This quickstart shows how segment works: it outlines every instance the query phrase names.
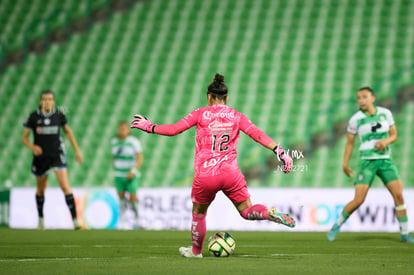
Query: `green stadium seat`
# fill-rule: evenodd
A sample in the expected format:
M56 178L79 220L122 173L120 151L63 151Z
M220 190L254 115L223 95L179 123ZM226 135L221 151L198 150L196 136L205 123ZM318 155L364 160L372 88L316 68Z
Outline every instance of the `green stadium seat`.
M408 1L400 2L385 1L352 3L337 1L310 1L298 6L295 1L262 1L258 3L246 0L236 1L184 1L179 5L173 1L154 0L135 4L127 13L113 15L110 21L92 26L88 33L73 36L65 45L55 45L42 56L29 56L25 64L9 68L0 78L0 90L11 97L0 96L1 118L19 116L23 119L22 110L32 110L38 105L38 93L46 87L58 90L57 104L68 107L68 118L84 154L85 163L81 165L70 164L69 175L74 186L112 186L112 171L108 141L115 134L119 120L130 120L136 112L149 116L156 123L173 123L195 108L206 105L205 90L215 71L223 73L230 88L230 104L247 115L267 133L284 140L293 146L306 143L308 118L316 113L320 114L313 124L313 131L327 131L326 110L332 102L353 97L356 88L366 84L371 84L404 66L406 61L414 59L414 53L407 32L414 23L414 5ZM143 144L145 160L142 169L142 186L175 186L174 181L191 174L194 154L194 129L175 137L157 137L134 131ZM317 148L312 157L304 156L309 168L307 172L288 175L270 174L265 182L260 181L260 186L301 187L342 187L350 185L340 168L344 143L343 137L333 148ZM74 19L85 16L86 4L81 1L15 1L8 0L0 2L0 39L23 31L22 26L56 8L63 7L70 9ZM395 114L401 140L412 143L412 107L408 106L399 114ZM34 182L29 173L7 173L5 169L16 169L5 155L1 155L0 185L9 175L18 186ZM4 148L13 139L20 140L21 124L9 119L0 119L0 130L6 139L0 143L0 148ZM412 175L409 170L413 163L403 145L399 144L394 147L394 153L405 156L398 162L407 186L412 186ZM28 170L31 157L19 142L14 142L16 149L7 153L15 162L22 154L27 159L18 162L18 168ZM350 111L346 107L333 116L336 122L349 119ZM252 142L247 138L240 138L239 154ZM392 91L385 88L377 97L382 98L391 97ZM107 0L93 1L93 8L105 7ZM412 73L401 78L404 84L412 84ZM394 34L388 31L389 22L395 22ZM315 165L329 167L322 175ZM73 150L69 149L69 160L74 161ZM13 135L6 134L4 129L12 129ZM253 161L248 165L259 165L260 161ZM11 14L16 14L18 19L11 19ZM356 25L357 19L364 23Z

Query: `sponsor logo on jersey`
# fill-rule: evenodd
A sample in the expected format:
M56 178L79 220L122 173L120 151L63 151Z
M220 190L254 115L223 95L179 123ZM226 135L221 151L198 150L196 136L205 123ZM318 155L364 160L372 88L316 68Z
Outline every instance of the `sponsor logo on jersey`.
M217 113L213 113L209 111L205 111L204 113L203 111L203 118L206 119L223 118L227 118L234 119L235 116L234 113L230 112Z
M217 121L214 121L210 123L208 127L209 129L216 128L232 128L234 123L230 122L226 123L222 123Z
M228 160L228 156L226 154L224 157L220 158L216 158L210 159L208 162L207 160L205 161L203 167L204 165L204 169L205 168L209 167L214 166L226 160Z
M47 126L41 127L43 126L40 126L36 127L36 133L38 134L45 135L58 134L59 130L59 127L57 126Z

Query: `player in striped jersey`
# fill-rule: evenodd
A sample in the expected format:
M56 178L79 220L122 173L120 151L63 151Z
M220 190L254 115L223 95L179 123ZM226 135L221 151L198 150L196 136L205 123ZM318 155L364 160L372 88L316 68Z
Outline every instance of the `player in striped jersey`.
M359 169L355 176L355 197L344 208L339 218L327 235L328 241L334 241L341 226L349 217L364 201L375 176L378 175L390 192L394 200L397 218L400 225L400 238L401 242L414 243L414 239L409 234L407 212L403 196L403 185L396 167L391 157L391 150L389 145L397 140L397 131L392 114L388 109L374 105L375 99L374 91L369 87L364 87L358 90L357 98L360 110L352 116L349 122L347 130L348 131L343 164L343 170L347 176L352 177L354 172L348 166L354 144L355 136L358 135L361 143L359 148L360 154L360 158Z
M128 123L124 121L119 123L118 128L117 136L112 139L112 149L114 172L116 189L117 189L120 201L120 207L121 227L125 226L126 219L125 214L128 204L125 193L128 193L128 196L131 210L135 213L135 225L137 228L138 224L137 189L139 185L140 178L140 174L138 170L141 166L143 161L142 147L138 139L130 135L130 129Z

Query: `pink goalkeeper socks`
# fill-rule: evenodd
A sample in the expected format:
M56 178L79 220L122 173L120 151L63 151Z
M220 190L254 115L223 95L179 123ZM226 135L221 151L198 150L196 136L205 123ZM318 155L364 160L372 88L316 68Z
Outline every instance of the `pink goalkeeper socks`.
M247 208L240 213L243 218L249 220L269 220L268 213L268 208L265 206L260 204L256 204Z
M192 239L192 251L194 255L201 254L206 233L206 214L195 214L193 211L192 216L192 223L191 227Z

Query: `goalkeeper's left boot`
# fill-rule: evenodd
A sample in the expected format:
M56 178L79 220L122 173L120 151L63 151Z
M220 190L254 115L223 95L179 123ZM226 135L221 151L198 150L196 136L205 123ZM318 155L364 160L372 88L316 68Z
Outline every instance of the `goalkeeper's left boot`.
M277 212L278 211L274 208L270 208L268 211L268 216L273 222L285 225L292 228L295 227L296 223L294 219L289 214L285 213Z
M340 226L339 226L335 223L331 229L327 234L327 240L331 242L332 242L336 239L336 235L337 235L340 229Z
M189 258L203 258L202 254L201 253L196 255L192 253L192 247L180 247L179 250L180 254L184 257Z
M400 240L401 242L408 243L414 243L414 238L413 238L408 234L403 234L405 235L401 235Z

